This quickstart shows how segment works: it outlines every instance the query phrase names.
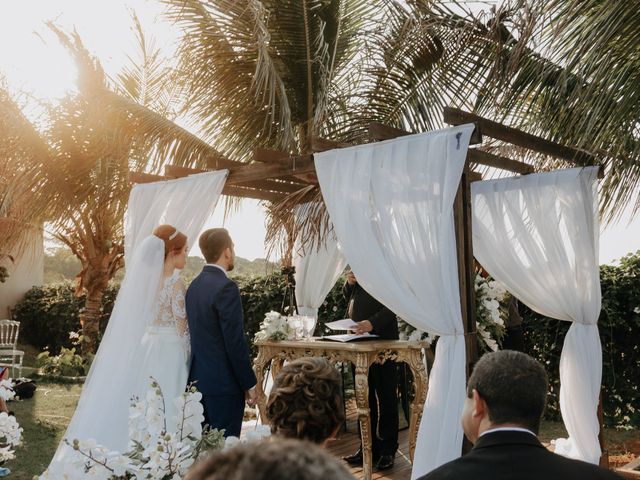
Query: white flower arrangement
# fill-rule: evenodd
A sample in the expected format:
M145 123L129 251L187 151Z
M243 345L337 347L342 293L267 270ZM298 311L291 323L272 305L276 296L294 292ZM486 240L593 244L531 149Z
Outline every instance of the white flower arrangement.
M269 425L256 425L254 430L248 430L242 438L231 436L226 438L224 446L224 450L235 447L235 446L264 439L271 435L271 431Z
M15 417L4 412L0 412L0 443L3 447L0 447L0 462L4 462L15 458L14 451L12 448L21 444L22 434L23 430L18 423Z
M11 379L6 380L0 380L0 396L5 402L11 400L15 398L14 383Z
M505 303L508 295L506 289L498 282L489 278L484 278L477 273L474 283L476 302L476 327L480 344L483 348L494 351L498 350L501 341L505 333L504 317L509 313ZM438 336L419 330L400 319L399 326L399 339L407 341L423 341L430 345Z
M76 453L75 458L63 465L57 465L43 473L39 479L51 479L66 478L70 479L90 477L104 480L127 479L174 480L181 478L192 464L209 450L218 449L224 447L224 431L206 428L202 430L203 408L200 402L202 395L192 387L174 400L178 408L177 418L172 419L177 426L175 430L169 431L165 412L165 403L160 386L155 380L151 378L151 387L144 399L133 398L129 412L129 451L124 453L109 450L92 440L64 440Z
M506 303L508 293L502 284L490 278L485 278L477 273L474 282L476 302L476 327L480 344L490 351L497 351L505 333L505 326L504 319L508 313L508 309Z
M275 311L270 311L265 316L264 320L261 322L259 331L255 335L255 340L261 341L268 340L285 340L289 338L291 334L291 329L288 322L288 318Z

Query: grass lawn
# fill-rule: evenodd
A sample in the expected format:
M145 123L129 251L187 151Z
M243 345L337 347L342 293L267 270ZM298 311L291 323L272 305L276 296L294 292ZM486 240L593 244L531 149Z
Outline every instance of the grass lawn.
M16 480L31 480L33 476L42 473L48 465L72 416L81 391L81 385L50 383L39 381L34 397L26 400L9 403L9 408L14 411L17 419L23 429L23 444L16 449L16 458L5 465L12 470L11 479Z
M62 384L39 380L34 398L9 404L10 409L14 411L20 424L24 428L23 445L16 450L16 458L6 464L12 471L10 478L14 480L31 480L33 476L42 473L47 467L71 417L80 394L81 386L77 384ZM627 462L640 454L640 430L624 431L607 429L605 433L608 447L613 459L619 458L619 463L626 459ZM556 422L543 422L540 438L547 442L553 438L566 436L563 424Z

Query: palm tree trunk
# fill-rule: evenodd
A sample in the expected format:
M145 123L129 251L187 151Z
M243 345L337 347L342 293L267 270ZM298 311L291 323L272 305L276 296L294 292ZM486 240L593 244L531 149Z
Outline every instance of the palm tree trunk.
M95 354L98 344L100 321L102 317L102 299L109 280L108 270L101 268L96 269L89 266L84 275L84 287L87 291L87 295L84 307L80 314L80 321L82 328L83 339L82 346L82 354L85 356Z

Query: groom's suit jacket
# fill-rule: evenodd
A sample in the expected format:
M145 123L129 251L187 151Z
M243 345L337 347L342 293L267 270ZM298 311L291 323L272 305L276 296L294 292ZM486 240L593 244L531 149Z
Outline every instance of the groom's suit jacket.
M249 350L244 334L242 306L238 286L219 268L207 265L189 286L186 296L186 306L191 342L191 364L189 382L197 382L196 386L203 395L235 395L243 393L256 385L256 378L251 365Z
M469 453L442 466L417 480L574 480L623 480L613 472L588 463L563 457L547 450L534 435L526 432L514 431L496 431L481 436Z

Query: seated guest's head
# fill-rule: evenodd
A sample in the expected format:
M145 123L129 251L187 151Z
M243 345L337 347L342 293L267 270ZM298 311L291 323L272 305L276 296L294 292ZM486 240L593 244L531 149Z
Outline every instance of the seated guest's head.
M483 355L477 363L468 382L466 398L462 417L463 429L468 439L474 444L481 433L487 430L500 427L514 427L528 429L537 435L541 417L545 407L548 383L547 375L542 365L531 357L521 352L505 350Z
M325 358L310 357L296 360L284 366L277 376L268 399L267 410L267 417L273 433L285 437L302 439L321 444L334 436L344 420L340 374Z
M266 440L241 444L230 449L213 453L204 460L194 466L186 476L185 480L323 480L329 479L336 480L353 480L353 477L342 463L318 446L302 441L272 437Z

